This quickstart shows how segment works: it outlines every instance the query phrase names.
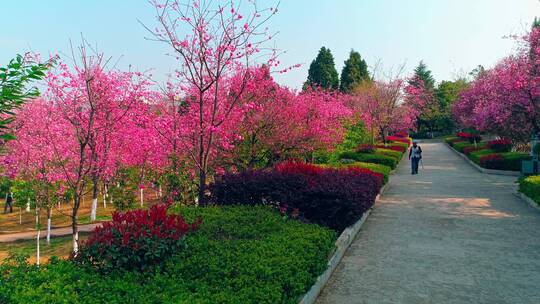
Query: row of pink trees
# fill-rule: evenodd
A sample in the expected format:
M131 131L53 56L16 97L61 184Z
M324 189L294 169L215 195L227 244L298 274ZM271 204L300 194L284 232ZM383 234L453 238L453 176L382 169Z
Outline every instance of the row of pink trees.
M517 53L503 59L492 68L481 73L468 89L464 91L453 109L454 115L462 126L475 128L511 139L515 142L525 142L533 136L539 136L540 130L540 28L534 27L529 34L520 39L521 43Z
M15 127L17 139L8 144L9 153L2 157L10 175L30 182L39 181L51 198L68 190L73 196L71 211L74 254L78 249L78 213L84 195L90 192L92 196L91 220L96 220L99 190L104 196L122 168L136 168L143 204L143 183L151 176L155 180L169 172L186 176L195 181L198 202L204 204L207 184L217 172L269 165L290 157L308 157L314 150L330 148L341 141L344 132L343 123L351 119L362 119L373 129L379 130L383 138L390 132L409 129L416 118L411 103L404 98L404 82L396 79L388 82L372 82L353 96L319 90L311 90L299 93L277 84L270 73L278 65L274 50L265 48L264 43L272 38L263 25L278 10L274 8L260 9L254 1L250 1L250 7L240 7L230 3L222 7L209 1L183 1L154 2L159 27L151 31L154 39L168 44L179 62L179 68L162 91L156 92L146 75L130 71L119 71L108 67L108 60L101 54L88 54L86 44L80 47L71 67L60 61L46 76L47 91L42 98L29 103L21 109ZM49 206L52 200L43 194L39 200ZM168 189L173 192L186 189Z

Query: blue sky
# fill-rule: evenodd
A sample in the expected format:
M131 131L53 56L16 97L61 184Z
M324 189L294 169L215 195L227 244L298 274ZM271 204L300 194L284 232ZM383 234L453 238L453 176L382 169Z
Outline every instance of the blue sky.
M305 80L309 64L323 44L332 50L339 72L351 49L358 50L371 66L380 61L387 70L405 63L405 72L410 72L422 58L432 70L436 80L452 79L465 74L479 64L489 67L498 59L510 53L515 45L513 41L504 37L513 34L519 34L527 29L535 15L540 15L540 1L535 0L313 0L282 0L279 14L268 24L271 29L280 32L275 41L276 46L287 52L280 57L284 65L303 64L302 68L275 77L280 83L299 88ZM156 79L162 81L167 73L173 70L175 62L166 56L167 48L159 43L145 40L146 32L137 20L153 26L153 10L146 0L102 0L84 1L62 0L49 1L33 0L1 0L0 9L3 13L0 19L0 64L4 64L17 53L23 53L30 50L44 54L69 52L69 38L78 43L82 32L86 39L108 55L120 59L120 67L125 68L131 64L139 70L152 69ZM274 3L269 0L258 0L262 3Z

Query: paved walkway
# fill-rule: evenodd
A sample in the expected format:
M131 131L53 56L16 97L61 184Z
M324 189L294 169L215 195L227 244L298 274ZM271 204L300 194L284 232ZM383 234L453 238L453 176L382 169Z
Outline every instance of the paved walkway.
M22 240L28 240L36 238L36 231L30 231L26 232L22 232L6 234L0 235L0 243L12 242ZM71 225L70 227L66 227L51 229L51 237L63 236L72 234L72 230ZM94 223L96 224L79 225L79 232L89 232L93 230L97 226L101 223ZM46 237L46 229L41 229L41 237L44 238Z
M404 160L390 182L389 187L365 224L319 298L317 304L391 303L409 303L413 304L430 303L540 303L540 213L511 194L515 190L514 177L481 174L441 143L420 143L424 151L424 169L416 176L410 176L409 161Z

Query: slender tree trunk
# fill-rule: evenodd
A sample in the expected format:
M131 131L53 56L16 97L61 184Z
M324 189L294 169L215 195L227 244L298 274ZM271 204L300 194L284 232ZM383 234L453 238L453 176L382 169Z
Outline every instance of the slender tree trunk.
M103 207L106 208L107 206L107 201L106 203L107 195L107 186L108 185L104 184L103 191Z
M73 254L76 256L78 252L79 246L79 238L78 221L78 217L77 215L81 200L81 195L76 193L74 201L74 206L73 208L71 218L72 216L72 236Z
M142 208L144 205L144 189L142 188L140 188L140 204Z
M22 207L19 207L19 224L22 225Z
M205 205L205 200L206 180L206 173L203 169L199 170L199 182L198 201L199 205Z
M30 212L31 211L30 200L28 197L26 207L26 212Z
M98 198L99 190L98 186L99 184L97 178L93 178L93 184L92 201L90 219L91 221L95 221L97 217L97 212Z
M51 232L52 214L52 209L51 207L47 207L47 226L46 241L48 246L50 243Z
M36 263L39 267L40 263L40 237L41 231L39 213L39 208L37 207L35 208L36 222L36 228L37 232L36 239Z
M163 196L162 190L162 186L160 183L158 187L158 194L160 198Z

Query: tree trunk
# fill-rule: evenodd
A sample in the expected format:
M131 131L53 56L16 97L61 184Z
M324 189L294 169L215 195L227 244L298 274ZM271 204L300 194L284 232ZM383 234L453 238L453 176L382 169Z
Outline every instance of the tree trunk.
M142 188L140 188L140 204L142 208L144 205L144 189Z
M76 196L74 200L74 206L72 212L72 235L73 255L75 256L77 255L79 247L78 219L77 214L80 203L81 198L80 195L76 194Z
M90 219L91 221L95 221L97 216L98 194L99 191L98 186L98 181L95 177L93 180L93 184L92 201Z
M35 208L36 222L36 228L37 232L36 241L36 263L39 267L40 263L40 235L41 231L40 226L39 212L39 208L37 207Z
M28 197L26 207L26 212L30 212L31 211L30 200Z
M108 185L104 184L103 191L103 207L106 208L107 206L106 197L107 199L107 186Z
M205 204L205 200L206 180L206 173L203 169L199 170L199 180L198 199L198 204L204 206Z
M47 229L46 240L48 246L50 243L51 231L52 213L52 209L53 208L49 207L47 209Z
M159 197L161 198L163 194L162 193L162 186L160 183L158 187L158 190L159 188L158 193Z
M23 208L19 207L19 224L22 225L22 209Z

